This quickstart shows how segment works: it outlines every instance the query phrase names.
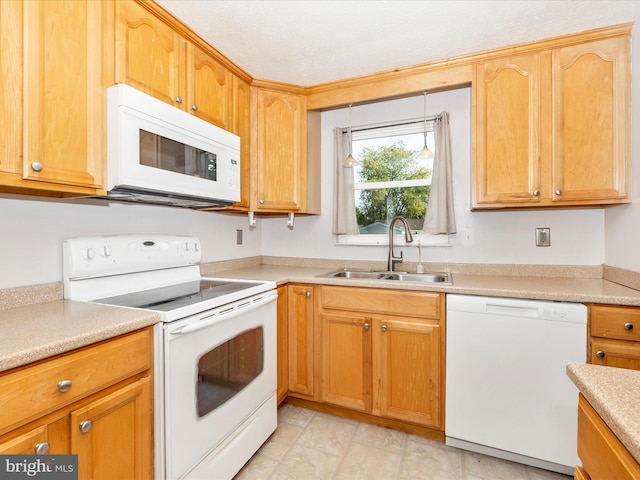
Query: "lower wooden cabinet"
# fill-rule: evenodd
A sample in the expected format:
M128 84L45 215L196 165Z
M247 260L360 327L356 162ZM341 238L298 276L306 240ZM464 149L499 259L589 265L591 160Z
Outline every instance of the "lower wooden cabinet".
M289 379L288 371L289 367L288 360L288 324L287 286L277 287L278 298L277 301L277 400L279 405L286 397L289 388L288 377Z
M640 370L640 307L601 305L588 305L589 311L589 362L599 365Z
M576 479L599 480L632 480L640 478L640 466L585 398L580 394L578 408L578 453L583 465L576 468Z
M287 324L288 330L289 394L311 399L316 399L315 372L316 355L319 354L315 345L316 340L315 301L315 289L314 285L298 284L289 284L287 288L288 320Z
M0 429L0 454L78 454L79 478L124 478L153 479L153 408L152 347L153 331L150 327L117 338L0 374L0 404L4 406Z
M321 288L320 312L321 332L321 401L371 414L439 429L443 429L444 323L444 295L436 293L326 286Z

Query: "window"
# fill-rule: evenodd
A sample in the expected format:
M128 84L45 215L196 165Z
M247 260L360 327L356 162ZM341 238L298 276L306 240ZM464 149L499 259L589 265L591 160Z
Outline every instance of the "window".
M425 124L423 121L409 121L398 124L364 127L355 127L352 131L352 152L358 163L354 168L354 181L356 218L360 235L340 235L337 243L362 244L386 244L388 239L388 225L393 217L400 215L406 218L413 234L421 235L430 191L433 160L416 160L416 155L423 149ZM427 121L427 145L431 151L435 151L432 121ZM422 244L442 244L444 239L436 239ZM403 233L403 227L397 224L398 234Z

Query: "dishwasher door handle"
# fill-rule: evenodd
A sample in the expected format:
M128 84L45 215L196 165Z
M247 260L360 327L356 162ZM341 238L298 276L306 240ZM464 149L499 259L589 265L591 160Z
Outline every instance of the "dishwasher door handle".
M505 304L491 303L487 302L486 305L486 313L495 313L505 315L509 315L521 317L536 317L540 316L539 309L534 307L527 306L507 305Z

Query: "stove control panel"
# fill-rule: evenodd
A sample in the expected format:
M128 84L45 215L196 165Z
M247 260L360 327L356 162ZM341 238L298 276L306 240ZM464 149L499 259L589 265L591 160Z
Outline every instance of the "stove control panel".
M198 237L188 236L149 234L131 234L129 235L97 236L80 237L64 240L63 245L63 268L65 280L111 276L135 272L151 271L199 264L201 257L201 245Z

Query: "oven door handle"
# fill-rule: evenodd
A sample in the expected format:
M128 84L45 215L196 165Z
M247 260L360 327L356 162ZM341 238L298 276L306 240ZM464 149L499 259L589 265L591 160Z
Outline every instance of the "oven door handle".
M168 332L172 335L181 335L196 332L204 329L215 323L217 323L222 319L227 320L236 316L247 313L276 300L278 296L277 291L271 291L262 298L254 302L249 303L244 306L240 306L228 311L224 311L212 315L192 324L190 324Z

